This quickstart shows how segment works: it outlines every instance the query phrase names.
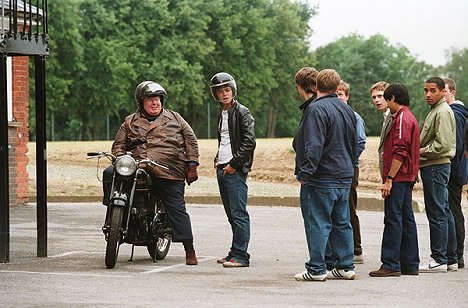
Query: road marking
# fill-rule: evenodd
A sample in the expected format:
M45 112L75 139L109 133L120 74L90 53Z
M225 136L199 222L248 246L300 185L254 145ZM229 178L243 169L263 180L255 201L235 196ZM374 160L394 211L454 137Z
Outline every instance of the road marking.
M104 252L98 252L80 251L72 251L68 252L56 255L51 256L48 258L58 258L72 255L77 254L104 254Z
M155 268L146 271L129 273L125 275L117 274L98 274L84 273L62 272L39 272L35 271L9 270L0 270L0 273L14 273L18 274L41 275L76 276L99 277L105 277L128 278L133 276L136 274L150 274L162 272L166 271L183 266L188 266L184 263L180 263L172 265L166 266L160 264L162 263L155 263L159 265ZM60 254L47 257L50 258L60 258L73 255L80 254L105 254L102 252L76 251L70 251ZM198 259L199 263L208 261L216 259L216 257L212 256L199 256ZM175 255L171 257L179 257L184 258L186 255Z
M78 276L99 277L110 277L129 278L133 276L134 275L119 275L99 274L78 273L64 272L44 272L24 271L16 271L0 270L1 273L6 273L25 274L46 275L53 275L74 276Z
M175 265L159 267L148 271L143 272L143 274L149 274L161 272L176 268L184 266L188 266L184 263L175 264ZM207 256L203 257L198 257L198 261L199 263L211 260L216 259L216 257L210 256Z

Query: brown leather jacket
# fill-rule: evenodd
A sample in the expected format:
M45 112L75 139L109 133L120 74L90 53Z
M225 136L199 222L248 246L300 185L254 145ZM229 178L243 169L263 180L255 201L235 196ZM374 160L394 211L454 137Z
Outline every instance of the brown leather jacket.
M127 116L117 132L112 148L112 153L116 156L122 155L129 151L135 159L148 158L167 166L172 170L168 171L158 167L151 166L147 169L157 177L175 180L184 180L189 160L195 162L198 166L199 158L198 145L196 136L189 124L176 112L164 108L160 115L151 123L138 112Z

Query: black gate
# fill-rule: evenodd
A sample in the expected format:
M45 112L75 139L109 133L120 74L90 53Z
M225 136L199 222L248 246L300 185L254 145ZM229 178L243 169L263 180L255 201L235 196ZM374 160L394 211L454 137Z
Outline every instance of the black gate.
M45 67L46 57L49 53L47 11L47 0L24 1L18 0L0 0L1 5L0 56L0 262L9 262L10 241L9 200L8 123L7 100L7 57L24 56L35 56L35 89L36 111L36 131L37 139L36 145L37 177L37 257L47 257L47 172L46 149L46 114Z

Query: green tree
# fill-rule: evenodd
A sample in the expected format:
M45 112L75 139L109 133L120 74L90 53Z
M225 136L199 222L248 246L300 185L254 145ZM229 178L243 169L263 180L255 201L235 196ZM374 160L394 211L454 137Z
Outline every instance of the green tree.
M417 60L406 47L399 45L392 45L383 35L375 35L366 39L361 36L354 34L339 39L332 43L317 49L315 55L320 68L334 68L340 74L341 78L351 85L350 98L350 104L363 118L366 124L366 131L368 135L379 136L382 123L382 114L376 110L372 103L368 89L376 82L383 80L392 83L398 82L406 85L409 91L411 102L410 108L419 121L423 120L427 110L422 89L425 80L432 70L431 66Z
M126 23L130 18L130 0L111 1L105 0L83 0L80 6L83 18L80 31L85 43L83 60L85 68L81 70L74 85L74 89L77 94L73 98L73 113L80 122L82 129L77 139L93 140L100 138L107 115L112 114L116 115L128 99L132 89L131 85L135 79L136 73L134 66L128 60L136 49L128 41L128 37L132 33L130 25Z
M239 90L239 101L249 107L256 120L256 132L259 137L275 136L277 132L277 124L280 123L281 135L291 135L297 125L296 120L290 121L301 117L296 113L291 117L291 105L295 103L294 87L292 81L294 74L302 63L306 62L308 51L307 39L309 34L308 21L313 12L304 4L284 0L226 1L219 0L211 2L211 21L209 25L208 34L215 43L216 48L206 60L204 66L205 75L207 79L219 71L225 71L231 73L236 80ZM207 101L211 99L207 94ZM212 121L215 126L217 121Z
M270 25L269 40L273 55L272 74L275 81L274 86L270 91L269 96L269 100L264 106L263 113L268 115L267 137L281 137L294 135L300 118L300 111L298 107L300 101L297 94L293 81L294 75L300 67L314 65L314 61L311 59L309 49L309 38L311 30L308 26L309 21L316 12L305 4L299 4L286 0L279 0L271 3L267 10L267 15Z
M453 79L456 83L456 99L460 100L464 102L468 102L468 48L457 50L459 49L451 49L448 53L448 57L449 59L446 65L440 69L445 75Z
M162 84L168 92L167 106L185 115L196 126L198 106L203 104L202 96L204 80L200 60L207 55L214 45L205 36L208 18L201 14L207 5L202 1L139 1L135 0L105 1L87 0L82 3L83 16L86 21L81 30L87 42L84 61L86 65L78 84L82 94L79 98L82 102L76 111L88 133L87 138L94 139L98 137L103 118L103 110L120 119L122 114L135 111L135 103L133 99L133 92L137 84L144 80L153 80Z
M46 65L47 75L46 89L47 97L47 111L49 119L47 124L48 128L48 136L53 139L63 139L69 118L68 111L73 105L70 100L75 94L72 89L78 73L84 68L83 57L83 41L79 29L82 21L79 12L79 4L77 0L62 0L60 1L49 1L48 10L50 16L60 16L60 18L56 18L49 24L50 48L50 56L47 61ZM35 119L34 108L30 108L30 115L31 123L34 123ZM34 72L31 70L30 77L32 86L34 83ZM31 104L34 104L34 92L31 90ZM34 90L34 85L30 88ZM34 68L33 64L30 69Z

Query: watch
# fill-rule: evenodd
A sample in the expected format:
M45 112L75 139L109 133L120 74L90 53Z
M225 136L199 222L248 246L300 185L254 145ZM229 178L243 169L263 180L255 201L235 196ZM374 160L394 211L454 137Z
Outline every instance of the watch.
M394 178L394 176L388 175L387 174L387 179L393 180Z

